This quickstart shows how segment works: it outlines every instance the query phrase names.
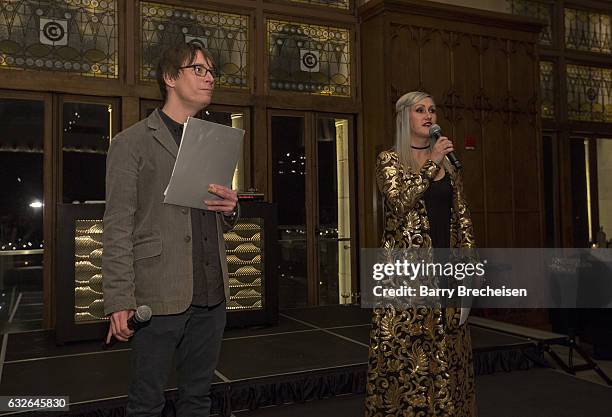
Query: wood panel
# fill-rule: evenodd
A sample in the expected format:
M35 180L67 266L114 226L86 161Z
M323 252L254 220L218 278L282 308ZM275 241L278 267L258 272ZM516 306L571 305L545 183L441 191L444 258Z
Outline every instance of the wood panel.
M380 217L377 213L382 213L376 187L375 174L375 160L379 152L392 146L393 142L392 134L393 130L392 123L393 107L387 91L391 87L380 82L386 78L385 53L385 26L382 18L366 22L361 26L362 40L362 79L363 101L368 103L363 108L362 131L357 152L360 191L364 192L360 193L360 234L361 238L360 245L364 247L377 247L380 243Z
M469 108L475 108L475 92L480 90L481 77L480 52L480 37L468 34L457 33L457 44L454 49L453 54L453 67L454 91L458 99L457 105L463 105Z
M434 29L423 29L423 36L421 44L420 57L421 55L420 68L422 83L422 89L430 93L438 102L442 102L451 86L451 72L449 42L450 42L451 32Z
M487 228L486 247L491 248L504 248L515 247L517 245L513 237L513 216L512 212L487 212Z
M515 240L515 246L520 247L532 247L537 240L538 236L542 234L540 218L540 213L536 211L526 211L522 212L517 211L515 214L516 233Z
M540 166L538 158L539 146L539 136L536 128L530 121L530 116L523 114L513 114L514 122L511 127L513 164L514 204L516 210L526 210L537 211L539 208L539 181L537 176Z
M454 126L455 130L454 142L457 155L464 167L463 181L466 198L472 211L485 211L484 184L484 175L482 145L483 142L482 133L479 117L480 112L468 109L456 109L455 112L456 121ZM475 140L475 150L464 150L465 139L469 136Z
M485 176L485 196L487 204L487 210L502 212L505 211L512 212L512 179L513 161L511 158L511 147L510 138L508 132L508 127L504 122L502 113L498 112L490 112L484 123L483 128L484 133L483 144L484 172Z
M390 75L391 98L393 102L401 96L402 92L416 90L421 87L420 58L420 46L422 35L421 29L409 26L396 25L392 25L390 31L390 53L385 55L391 61L389 67L393 69ZM361 55L365 58L369 55L365 53ZM368 87L364 83L364 93Z
M533 64L536 62L534 46L524 42L510 42L510 59L511 65L509 65L509 96L512 100L508 105L510 111L517 111L523 113L536 112L535 101L539 91L536 82L539 77L539 71L536 75L536 68Z
M482 61L482 85L483 89L481 93L484 107L492 106L493 109L502 109L508 89L508 62L506 52L507 40L488 37L482 37L481 39L483 50L481 57Z
M465 192L474 216L474 224L481 243L490 247L539 246L541 241L541 220L542 213L540 189L541 165L537 147L539 143L539 121L537 113L538 81L536 47L537 36L540 26L529 19L417 0L372 0L358 10L362 20L361 27L364 41L362 47L363 131L366 150L381 150L392 143L394 124L394 102L407 91L423 90L432 94L438 106L438 122L446 135L454 140L457 154L463 162ZM368 215L378 215L379 200L375 187L370 188L374 174L373 153L364 153L364 171L360 173L366 186L360 203ZM366 221L366 235L379 236L379 222ZM529 212L528 221L518 221L520 213ZM473 149L465 149L466 137L473 143ZM379 243L374 240L366 240L366 246ZM366 40L369 36L377 40Z
M437 124L441 127L443 135L452 138L453 126L454 126L453 119L452 108L442 105L436 99L436 106Z
M471 214L476 244L479 247L487 247L486 235L485 216L484 212L475 211L471 211Z

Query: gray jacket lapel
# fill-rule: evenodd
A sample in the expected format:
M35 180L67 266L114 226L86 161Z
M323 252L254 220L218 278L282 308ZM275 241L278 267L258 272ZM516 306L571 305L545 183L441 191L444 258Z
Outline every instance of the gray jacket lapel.
M171 134L159 114L159 109L157 109L147 118L147 126L153 130L153 135L156 140L169 152L176 158L178 151L178 147L175 140L172 138Z

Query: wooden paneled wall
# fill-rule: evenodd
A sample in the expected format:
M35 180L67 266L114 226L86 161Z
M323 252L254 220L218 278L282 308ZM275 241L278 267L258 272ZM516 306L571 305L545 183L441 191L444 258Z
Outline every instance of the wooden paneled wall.
M395 101L404 93L415 90L427 91L434 96L438 109L438 121L444 133L454 140L456 153L463 163L465 188L472 213L478 245L484 247L540 247L543 241L543 215L541 169L541 134L538 98L539 84L539 67L536 42L540 24L536 21L496 13L413 0L372 0L360 9L362 49L362 89L363 93L362 132L359 149L361 198L360 202L362 247L378 247L381 234L381 201L377 194L374 175L376 154L393 145ZM465 137L475 138L475 150L465 150Z

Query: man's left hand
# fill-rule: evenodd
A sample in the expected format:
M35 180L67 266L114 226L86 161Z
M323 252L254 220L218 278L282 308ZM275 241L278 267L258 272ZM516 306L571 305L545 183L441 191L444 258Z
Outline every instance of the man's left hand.
M218 200L205 200L204 202L208 207L209 210L221 212L226 215L230 215L235 211L238 200L237 191L233 190L221 185L215 184L209 184L208 191L216 195L222 199Z

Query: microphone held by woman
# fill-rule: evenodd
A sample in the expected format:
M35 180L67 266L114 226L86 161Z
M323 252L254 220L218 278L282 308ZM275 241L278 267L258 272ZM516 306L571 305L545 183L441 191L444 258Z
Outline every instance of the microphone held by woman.
M441 127L437 124L433 124L430 128L429 133L430 137L435 140L439 139L441 137L442 133ZM461 163L453 152L449 152L446 156L454 167L458 169L462 169L463 167Z

